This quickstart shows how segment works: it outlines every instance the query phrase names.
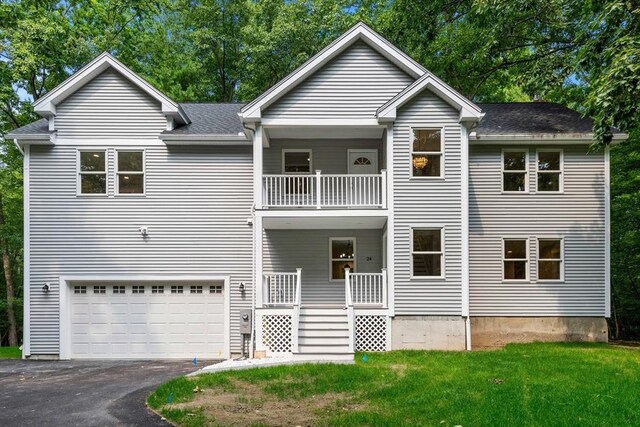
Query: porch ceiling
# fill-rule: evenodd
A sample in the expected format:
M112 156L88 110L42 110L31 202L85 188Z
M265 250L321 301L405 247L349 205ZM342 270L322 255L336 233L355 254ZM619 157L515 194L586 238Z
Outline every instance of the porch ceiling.
M265 128L269 139L377 139L382 138L385 128L384 126L290 126L278 126L274 127L269 127Z
M387 217L383 216L349 217L337 217L333 216L329 217L315 216L280 216L276 217L263 217L263 229L299 229L303 230L318 229L382 229L386 223Z

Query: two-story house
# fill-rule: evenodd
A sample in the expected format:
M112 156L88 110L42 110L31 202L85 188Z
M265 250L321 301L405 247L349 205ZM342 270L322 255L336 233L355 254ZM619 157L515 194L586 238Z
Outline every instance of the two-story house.
M299 358L351 359L354 350L431 349L461 350L527 340L606 340L609 305L609 150L590 152L592 121L560 105L545 103L474 104L363 24L358 24L248 105L175 103L111 56L104 53L33 104L42 119L8 134L24 152L25 214L24 356L35 358L215 358L240 353L245 343L255 355L292 354ZM616 133L614 143L626 137Z

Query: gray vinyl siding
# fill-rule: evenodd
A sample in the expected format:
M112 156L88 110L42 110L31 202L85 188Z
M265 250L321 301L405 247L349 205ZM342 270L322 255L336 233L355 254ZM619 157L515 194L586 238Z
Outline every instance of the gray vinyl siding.
M478 316L605 316L605 283L604 156L602 152L587 154L588 146L559 145L564 151L564 194L536 193L536 147L527 147L529 155L530 194L501 194L501 146L471 146L470 154L470 315ZM556 236L564 239L565 262L564 268L565 276L563 283L546 283L537 281L537 238ZM529 237L529 283L502 283L502 238L514 237Z
M332 140L294 140L277 139L271 140L270 147L265 149L263 158L265 174L282 174L282 149L312 149L312 165L313 171L317 170L321 170L323 174L348 174L348 159L347 154L349 149L378 149L378 163L379 169L383 169L380 150L382 144L380 140L364 140L358 139L352 140L348 139Z
M99 75L57 106L56 110L55 125L58 138L107 138L111 139L132 137L157 139L158 134L166 128L166 119L161 110L159 102L151 97L126 79L113 69L108 69Z
M295 268L302 268L302 304L345 304L344 281L330 281L329 258L329 242L331 237L356 237L356 272L365 273L371 273L380 272L382 267L382 230L370 229L358 230L265 230L263 240L264 248L263 261L263 269L265 273L276 272L295 272Z
M78 275L165 275L230 276L231 296L231 327L232 351L239 351L238 310L251 305L252 259L252 231L245 220L251 215L252 197L252 155L249 147L168 147L156 145L146 147L146 196L76 196L76 148L71 146L31 147L30 212L31 354L57 354L59 349L59 276ZM149 226L149 239L143 239L137 229L141 226ZM53 284L52 291L45 295L41 289L45 281ZM110 166L109 187L113 193L114 170ZM238 290L240 281L247 283L247 290L242 296ZM115 153L111 146L108 158L113 159Z
M374 118L376 110L408 85L412 83L413 79L363 42L358 42L303 82L264 112L263 118Z
M393 144L394 196L395 306L397 315L462 315L461 259L461 209L462 203L461 180L461 127L458 121L458 112L432 93L426 91L399 110L394 127ZM411 228L416 226L437 228L444 227L444 278L411 278ZM411 178L411 127L440 128L444 129L444 178Z

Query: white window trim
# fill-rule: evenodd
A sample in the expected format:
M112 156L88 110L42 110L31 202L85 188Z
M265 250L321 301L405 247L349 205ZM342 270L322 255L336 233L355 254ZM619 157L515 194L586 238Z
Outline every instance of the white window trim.
M109 187L108 155L108 150L105 148L84 148L82 149L78 149L76 155L76 178L77 182L76 189L76 195L84 197L108 197ZM104 172L81 172L81 152L104 152L104 158L105 168ZM105 193L82 193L81 181L81 177L83 174L88 175L105 175Z
M446 249L446 238L445 227L441 225L415 225L410 228L410 280L441 280L446 279ZM418 276L414 275L413 257L414 253L419 254L439 254L441 257L441 274L438 276ZM440 251L414 251L413 242L414 241L413 236L414 230L440 230L441 247Z
M123 149L116 149L114 158L115 166L114 164L115 174L115 196L134 197L140 197L146 195L147 185L146 162L146 149L127 148ZM120 171L119 169L118 154L121 152L142 152L142 171ZM119 174L142 175L143 177L143 193L120 193L119 186Z
M444 127L410 127L409 156L409 176L411 180L444 180L445 148L445 128ZM440 172L438 176L413 176L413 154L440 155ZM419 130L425 130L440 131L441 138L440 145L440 152L430 151L413 151L413 146L415 138L415 132L413 132Z
M564 193L564 149L542 148L536 150L536 160L535 164L536 176L536 192L546 194L560 194ZM540 152L558 152L560 156L559 161L560 161L559 170L553 171L541 171L538 169L539 157ZM546 173L559 173L559 191L543 191L539 190L538 185L538 175Z
M536 249L537 256L536 263L536 274L537 282L544 283L564 283L565 279L565 274L564 270L565 264L565 257L564 238L556 236L543 236L536 239L537 248ZM539 279L539 261L560 261L560 279ZM548 258L544 259L541 259L540 254L540 240L560 240L560 258L556 259L552 259Z
M530 254L530 241L529 237L521 236L510 236L508 237L503 237L501 241L501 279L503 283L531 283L530 274L531 265ZM526 240L526 270L525 268L526 275L525 279L505 279L505 268L504 270L505 261L521 261L524 259L516 258L511 258L507 259L505 255L505 241L510 241L513 240Z
M282 149L281 158L281 170L282 174L293 175L305 175L314 174L313 163L312 149ZM309 173L301 172L285 172L285 157L286 153L303 153L301 152L307 153L309 157Z
M529 160L529 148L503 148L501 151L501 156L500 160L501 168L501 173L500 177L501 183L501 189L502 193L509 194L528 194L530 191L529 173L530 174L529 167L530 169ZM521 153L525 152L525 167L524 171L525 175L524 183L525 187L524 191L509 191L504 189L504 173L515 173L522 172L522 170L504 170L504 157L505 153L510 153L512 152Z
M357 258L357 241L356 237L329 237L329 282L344 282L344 279L333 279L332 274L332 267L333 261L352 261L353 265L353 273L357 272L356 262ZM353 259L349 258L338 258L334 259L332 256L332 245L335 240L353 240L353 251L354 255Z

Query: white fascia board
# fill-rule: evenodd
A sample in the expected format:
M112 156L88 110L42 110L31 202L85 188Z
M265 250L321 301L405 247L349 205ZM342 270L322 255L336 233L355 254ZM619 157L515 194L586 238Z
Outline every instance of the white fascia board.
M358 40L363 41L408 74L415 78L419 78L427 72L421 65L399 50L377 33L363 23L358 23L336 40L291 73L270 89L241 109L240 115L243 122L254 122L260 120L261 110L270 105L302 81L322 67Z
M162 113L176 118L184 124L189 123L189 119L180 106L175 102L159 91L107 52L104 52L88 64L65 80L65 81L41 98L34 102L34 110L43 117L47 118L51 115L55 115L55 106L86 84L109 67L113 68L130 81L156 100L162 104Z
M251 145L252 141L245 136L205 134L195 135L171 135L161 134L158 138L168 145L174 144L177 145L185 145L185 143L192 143L195 145Z
M389 101L380 107L376 113L379 122L391 122L395 120L397 113L397 109L427 89L429 90L453 107L460 111L460 122L476 121L480 120L483 116L481 109L431 73L428 73L406 88Z
M549 143L555 144L559 143L574 144L590 144L595 141L595 137L593 133L559 134L546 134L542 133L538 134L485 134L478 136L476 132L470 133L469 141L471 145L492 143L527 144L534 142L542 144ZM629 138L628 134L615 134L610 145L615 145Z

